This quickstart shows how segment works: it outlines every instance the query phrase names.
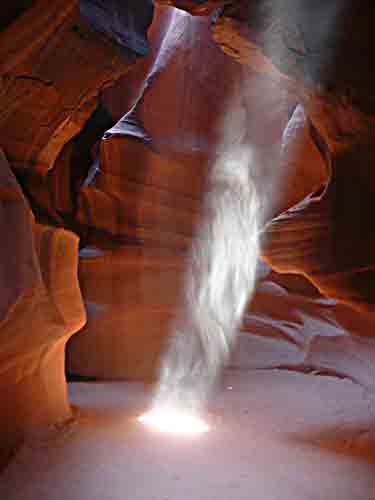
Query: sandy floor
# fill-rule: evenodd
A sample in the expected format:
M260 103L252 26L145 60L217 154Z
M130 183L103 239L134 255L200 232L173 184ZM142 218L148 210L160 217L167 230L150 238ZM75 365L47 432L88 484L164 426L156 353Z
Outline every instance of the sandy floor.
M263 372L233 372L226 375L222 389L211 401L209 421L213 427L209 433L191 438L152 433L134 419L148 405L149 395L143 385L122 383L93 384L75 383L70 385L71 401L81 409L79 418L48 436L36 436L21 450L2 476L0 487L0 498L6 500L216 500L375 500L375 396L371 397L365 390L349 381L328 377L274 371Z

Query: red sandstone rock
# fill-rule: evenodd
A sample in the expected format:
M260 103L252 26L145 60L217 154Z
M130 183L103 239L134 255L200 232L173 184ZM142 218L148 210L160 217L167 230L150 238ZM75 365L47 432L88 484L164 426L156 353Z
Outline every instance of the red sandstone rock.
M86 317L77 277L78 253L78 237L64 230L35 224L33 216L2 152L0 162L0 199L1 211L0 228L5 236L0 252L1 258L0 272L2 283L0 298L0 387L2 398L0 417L1 463L7 454L24 436L25 432L33 426L55 422L67 418L71 412L67 398L64 368L65 344L69 337L83 326Z
M327 189L307 199L275 220L268 226L263 253L268 263L277 271L305 274L319 289L322 293L360 309L373 310L373 255L375 242L372 236L372 194L373 176L367 165L371 164L373 155L373 112L370 87L374 83L368 51L363 48L372 39L373 10L366 1L362 5L317 2L310 6L289 0L283 8L256 1L250 4L239 2L225 9L224 14L213 28L214 38L224 51L240 62L265 73L291 91L294 87L314 128L314 138L330 170ZM293 163L303 164L308 156L295 150ZM314 23L315 16L321 23ZM362 34L353 37L349 33Z
M177 251L153 249L146 245L142 247L126 246L116 249L100 250L96 248L89 248L81 252L79 275L82 292L87 306L88 322L77 338L70 341L67 356L67 365L69 372L99 378L142 380L153 378L156 374L161 353L173 322L182 288L181 283L186 262L182 256L175 255Z
M374 153L373 138L369 138L352 146L331 157L331 179L325 191L315 197L309 197L270 223L267 229L268 236L264 249L264 257L277 271L301 273L308 277L323 294L362 310L374 311L374 292L373 279L375 264L373 256L375 243L372 228L372 207L375 194L370 181L372 175L371 166Z
M208 15L217 8L222 7L225 3L229 3L230 0L208 0L204 1L184 0L156 0L156 4L173 6L179 9L184 10L188 12L193 15L199 15L204 16Z
M3 112L0 118L1 142L13 167L27 172L24 184L32 202L38 207L38 221L52 221L60 226L65 224L60 214L73 212L71 160L73 144L67 142L79 132L94 109L99 92L126 71L129 65L113 42L93 31L80 17L78 0L65 0L49 3L43 0L38 0L0 34L0 96ZM1 262L2 290L0 296L0 360L2 407L0 414L2 451L1 462L32 426L56 422L70 416L71 410L67 400L65 374L65 344L69 337L83 326L86 317L77 278L78 256L78 238L73 233L37 223L5 158L1 155L0 174L1 231L7 236L1 247Z
M92 184L79 191L77 215L85 242L96 248L99 254L93 257L82 255L80 262L80 280L84 297L88 307L88 321L82 333L71 340L68 351L69 368L72 372L106 378L148 378L155 373L155 367L164 339L169 333L178 302L171 300L182 293L183 262L181 253L189 250L197 221L201 213L201 200L207 188L206 180L217 148L229 125L232 133L241 132L237 123L238 108L247 108L246 123L249 140L262 161L254 167L263 196L271 197L272 212L277 215L320 187L327 179L326 165L311 135L311 124L300 106L286 129L289 98L273 81L250 70L245 69L220 52L210 38L210 20L187 16L165 10L159 21L167 16L170 26L157 54L152 54L148 69L141 68L131 83L142 90L130 117L147 139L142 140L115 132L130 129L126 118L112 130L113 136L101 142L100 169ZM114 95L119 95L126 82L126 78L113 88ZM107 90L107 101L115 112L115 102ZM129 101L122 102L124 112L128 111ZM238 93L235 100L231 96L234 87ZM171 106L171 88L175 101ZM222 122L227 107L228 118ZM115 248L108 248L109 240Z
M119 49L109 40L96 33L84 22L79 13L79 0L60 0L51 3L46 0L38 0L0 35L0 98L5 112L1 114L0 121L1 144L13 165L21 168L36 166L42 170L50 169L63 146L80 131L86 121L95 108L98 94L103 87L110 84L126 71L129 65L124 61Z
M160 26L153 26L155 47L149 58L135 68L134 74L122 80L112 95L107 91L105 100L115 117L126 113L136 104L128 120L143 139L114 133L100 145L100 172L82 187L75 198L70 191L72 144L65 145L54 164L54 169L47 174L41 169L36 169L25 184L31 199L58 224L66 224L65 215L70 215L75 229L97 253L95 257L81 254L80 281L88 311L88 322L82 334L72 339L69 354L69 369L78 373L106 378L145 378L153 375L161 347L177 308L184 262L181 256L190 246L201 205L207 173L222 136L224 115L229 117L234 93L238 102L234 103L247 109L247 133L259 155L259 187L273 199L272 216L277 216L267 228L264 256L274 268L283 272L304 273L325 294L359 308L372 307L372 276L371 191L369 160L372 156L371 116L355 108L341 96L325 92L311 84L296 62L296 49L306 58L307 50L296 32L291 31L286 38L293 48L291 59L274 61L263 47L261 37L254 40L239 37L245 51L237 59L242 63L250 53L250 68L245 68L223 54L210 38L210 19L191 17L166 8L156 19ZM340 325L340 306L314 292L301 300L288 279L285 286L278 286L279 276L270 287L262 281L252 314L245 317L245 329L260 334L265 345L271 336L289 345L283 354L290 358L261 363L261 346L251 352L260 367L274 366L304 370L327 370L367 384L372 373L351 364L350 358L358 349L371 353L371 346L349 338L348 332L372 330L372 317L360 321L354 312ZM225 30L228 24L248 28L241 18L225 16L215 30L215 38L224 45L218 34L220 25ZM8 204L20 194L5 186L0 194ZM46 90L49 114L51 85L38 82L38 99ZM55 156L70 135L59 136L59 146L50 150ZM14 300L15 289L11 288L3 310ZM298 106L288 123L288 116L301 97L304 106ZM272 41L278 40L283 25L279 23ZM51 262L48 252L43 252L42 265ZM279 199L275 194L281 178L283 182ZM37 151L32 161L44 161ZM19 130L13 127L3 133L13 134ZM54 284L49 292L53 297L58 285ZM28 135L24 145L35 143ZM323 331L319 337L314 334L317 327ZM33 96L29 107L35 113ZM125 97L118 99L127 84ZM301 321L301 309L307 311ZM345 368L342 359L349 360Z
M98 243L98 239L106 247L106 241L142 244L146 246L161 246L183 250L188 248L194 231L195 221L199 213L200 197L203 191L204 173L202 166L195 161L197 157L186 157L184 162L162 157L140 141L135 139L122 137L114 137L103 142L101 149L101 169L95 180L95 185L87 187L81 190L78 201L77 219L85 235L85 241Z
M353 308L322 296L303 276L297 275L279 274L272 271L259 281L256 293L244 318L242 329L230 365L238 369L263 369L276 368L291 371L297 371L316 375L323 374L340 378L347 378L373 391L375 370L373 362L375 344L372 337L375 323L375 315L362 312L354 311Z

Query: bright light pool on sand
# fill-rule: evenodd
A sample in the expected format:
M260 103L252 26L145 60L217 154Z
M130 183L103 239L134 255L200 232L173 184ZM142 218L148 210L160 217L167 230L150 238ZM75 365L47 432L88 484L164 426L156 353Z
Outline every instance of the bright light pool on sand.
M146 413L138 418L139 421L151 428L161 432L175 434L190 435L201 434L209 431L209 427L198 415L187 413L173 409L159 409L155 408Z

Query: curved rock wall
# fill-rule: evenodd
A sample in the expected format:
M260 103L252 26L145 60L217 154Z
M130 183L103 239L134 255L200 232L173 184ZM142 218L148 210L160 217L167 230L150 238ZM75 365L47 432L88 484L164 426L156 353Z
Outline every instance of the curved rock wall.
M71 156L72 142L65 146L83 127L97 105L97 97L102 89L128 70L131 57L124 58L124 51L108 38L95 32L80 15L78 0L59 0L55 2L39 0L31 3L24 2L25 11L9 24L9 20L20 13L16 8L21 2L2 13L1 19L6 21L7 27L0 34L0 97L2 110L0 120L1 151L0 156L0 222L3 239L0 249L0 388L2 401L0 413L0 462L2 466L13 448L19 444L27 433L40 425L55 424L71 416L65 376L65 345L70 336L82 328L87 318L78 281L78 236L64 228L58 207L54 207L55 218L48 215L42 204L33 215L29 202L35 207L33 190L40 194L50 207L53 203L46 187L53 171L59 171L58 203L71 211L70 194L70 170L61 168L67 166ZM14 172L22 182L23 192L17 181Z
M5 157L1 151L0 162L0 181L1 227L4 237L0 252L1 259L0 330L0 388L2 400L0 418L1 464L5 461L10 450L18 444L28 430L38 425L52 423L68 418L71 412L67 397L64 371L65 357L65 345L70 336L83 326L86 316L77 277L78 259L78 238L66 230L43 226L37 224Z
M157 6L150 32L151 50L111 90L102 88L129 70L122 51L104 36L91 30L80 16L78 2L60 0L51 4L40 0L0 35L2 113L0 117L1 143L20 180L37 219L37 224L4 157L0 166L3 234L12 235L1 248L3 289L0 310L3 395L10 404L1 417L9 439L7 451L31 423L53 421L69 415L63 369L65 341L84 323L85 315L77 280L78 238L66 228L80 236L79 281L89 320L81 333L71 339L67 366L72 373L103 378L152 378L172 320L178 308L186 256L199 221L208 173L218 150L244 132L257 156L256 182L263 201L265 223L263 257L277 272L303 274L329 299L304 282L274 274L262 278L251 309L244 319L243 333L232 363L255 368L276 367L314 372L325 371L371 386L373 285L372 189L373 121L369 91L372 75L366 74L366 51L356 61L355 54L371 34L365 1L352 19L358 29L350 47L345 29L350 10L340 14L335 8L325 16L323 2L316 3L326 22L319 32L309 31L309 16L291 0L286 10L268 8L277 2L245 2L171 2L195 14L214 13L216 24L206 15L195 16L166 6ZM90 170L79 164L78 141L73 140L97 105L98 93L116 125L108 130L103 141L92 145ZM346 47L355 66L343 64ZM326 41L335 42L335 55ZM330 72L321 73L334 59Z

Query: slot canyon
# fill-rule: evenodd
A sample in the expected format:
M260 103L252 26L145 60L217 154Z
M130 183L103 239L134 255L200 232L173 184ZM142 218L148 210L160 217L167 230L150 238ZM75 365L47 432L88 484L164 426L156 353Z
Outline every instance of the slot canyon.
M375 191L375 71L371 63L375 42L375 3L366 0L8 0L0 9L0 224L4 239L0 245L0 500L375 500L375 231L373 225ZM206 433L163 432L142 424L140 417L161 397L169 399L175 390L181 404L201 403ZM163 423L172 432L173 421Z

